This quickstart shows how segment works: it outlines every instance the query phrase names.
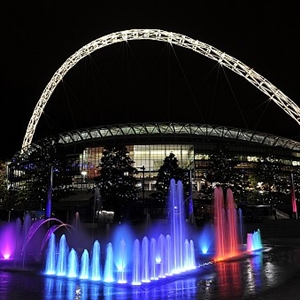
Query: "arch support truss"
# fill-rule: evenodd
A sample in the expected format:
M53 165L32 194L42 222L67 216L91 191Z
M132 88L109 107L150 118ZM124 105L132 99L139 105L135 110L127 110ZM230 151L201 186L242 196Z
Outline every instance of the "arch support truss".
M272 100L300 125L300 108L288 97L265 78L246 65L235 58L210 45L181 34L155 29L133 29L113 33L103 36L85 45L68 58L54 74L44 90L39 100L36 105L30 120L23 140L22 149L27 148L31 143L39 120L49 99L56 87L70 69L76 65L79 61L95 51L105 47L116 43L125 42L132 40L153 40L168 43L189 49L217 62L239 75L243 77Z

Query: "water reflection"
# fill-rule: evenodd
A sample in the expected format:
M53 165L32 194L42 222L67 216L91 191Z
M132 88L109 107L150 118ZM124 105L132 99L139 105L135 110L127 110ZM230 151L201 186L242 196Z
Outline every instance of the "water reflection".
M236 261L225 263L227 262L221 262L216 264L218 283L219 299L228 299L228 295L231 295L236 299L242 298L243 290L243 286L241 273L240 262Z
M116 299L134 299L139 300L142 298L143 300L162 299L168 297L172 299L194 298L197 284L196 278L186 279L182 279L166 284L160 285L160 284L141 287L122 287L111 284L96 283L88 281L79 281L50 277L44 279L45 289L44 298L40 299L49 300L58 300L62 299L67 300L84 300L88 299L92 300L101 299L109 300Z
M122 285L110 283L96 282L89 280L80 280L77 278L67 278L61 277L45 276L38 274L29 274L25 272L10 272L0 271L0 290L1 300L21 299L50 300L94 300L102 299L106 300L121 299L125 300L130 299L142 300L163 299L205 299L209 300L216 299L242 299L245 297L254 297L256 294L269 288L287 281L289 277L300 268L300 249L296 248L291 249L285 248L278 249L274 248L269 251L257 251L251 255L239 259L202 266L198 271L185 276L179 275L176 277L167 278L162 282L150 283L142 286Z
M249 290L249 292L254 294L254 293L259 291L262 287L263 283L263 273L262 275L263 270L262 265L263 267L263 255L261 251L257 251L251 258L246 261L249 265L247 268L246 276L247 280L247 286Z

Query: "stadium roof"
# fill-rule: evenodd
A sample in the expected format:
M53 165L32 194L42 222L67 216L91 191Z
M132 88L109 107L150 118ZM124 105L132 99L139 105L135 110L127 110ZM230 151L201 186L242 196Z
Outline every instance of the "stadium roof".
M132 124L120 124L86 128L67 132L59 134L59 143L68 144L82 143L87 144L99 141L106 141L120 139L130 139L134 138L136 141L147 138L148 141L157 140L155 141L168 142L170 137L175 141L177 138L182 140L182 138L189 139L191 143L194 139L205 138L216 138L228 140L237 140L251 143L255 143L271 147L280 147L296 151L300 151L300 143L296 141L281 137L269 134L236 128L231 128L223 126L189 123L136 123Z

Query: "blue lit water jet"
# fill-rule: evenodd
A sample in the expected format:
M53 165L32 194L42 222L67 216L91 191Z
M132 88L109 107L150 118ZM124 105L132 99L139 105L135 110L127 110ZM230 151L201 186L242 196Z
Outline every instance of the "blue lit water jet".
M56 251L55 246L56 248L55 241L55 236L56 235L52 234L49 240L48 251L47 250L46 271L47 269L46 273L49 275L54 275L56 272Z
M63 234L60 239L58 253L58 258L56 268L56 275L61 276L66 276L67 272L67 263L68 247L65 234L64 236Z
M106 251L106 259L104 269L104 282L114 282L114 262L113 258L114 258L113 254L113 250L112 243L108 243Z
M91 266L91 279L97 281L101 280L101 275L100 252L100 244L98 240L96 240L93 245L92 255Z
M161 234L160 233L158 240L158 251L157 255L156 260L159 265L158 277L161 278L167 277L166 276L166 267L167 263L166 250L167 250L166 245L166 239L165 235Z
M134 246L133 255L136 259L133 260L132 280L132 284L135 285L141 285L141 277L140 270L141 266L140 253L140 242L137 238L134 242Z
M120 242L119 247L119 255L117 263L117 268L119 275L118 282L121 283L126 283L127 281L126 276L127 258L126 247L126 243L124 239L123 238Z
M80 279L89 279L89 265L90 261L89 257L89 253L86 248L84 250L81 257L81 265Z
M150 279L153 280L157 280L158 278L156 268L156 240L153 238L151 238L150 243Z
M68 258L68 270L67 277L72 278L77 278L78 276L78 267L79 269L78 257L77 253L73 247L70 251Z
M144 236L142 240L142 258L141 256L142 265L141 272L142 272L141 276L142 282L150 282L149 261L149 240L147 236Z

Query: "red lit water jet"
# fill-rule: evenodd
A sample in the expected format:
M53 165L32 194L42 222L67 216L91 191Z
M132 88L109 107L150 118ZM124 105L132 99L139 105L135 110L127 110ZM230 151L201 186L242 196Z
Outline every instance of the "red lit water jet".
M221 260L235 256L240 255L238 236L238 231L237 212L235 206L232 190L229 187L226 192L226 206L224 200L224 195L222 187L217 186L214 191L214 219L215 241L215 260Z
M228 230L229 234L228 235L229 238L228 243L228 252L229 256L235 256L239 254L240 253L239 248L238 230L237 229L238 225L237 218L237 211L235 205L233 194L231 189L227 189L226 193L227 211L227 215L226 213L227 218Z

